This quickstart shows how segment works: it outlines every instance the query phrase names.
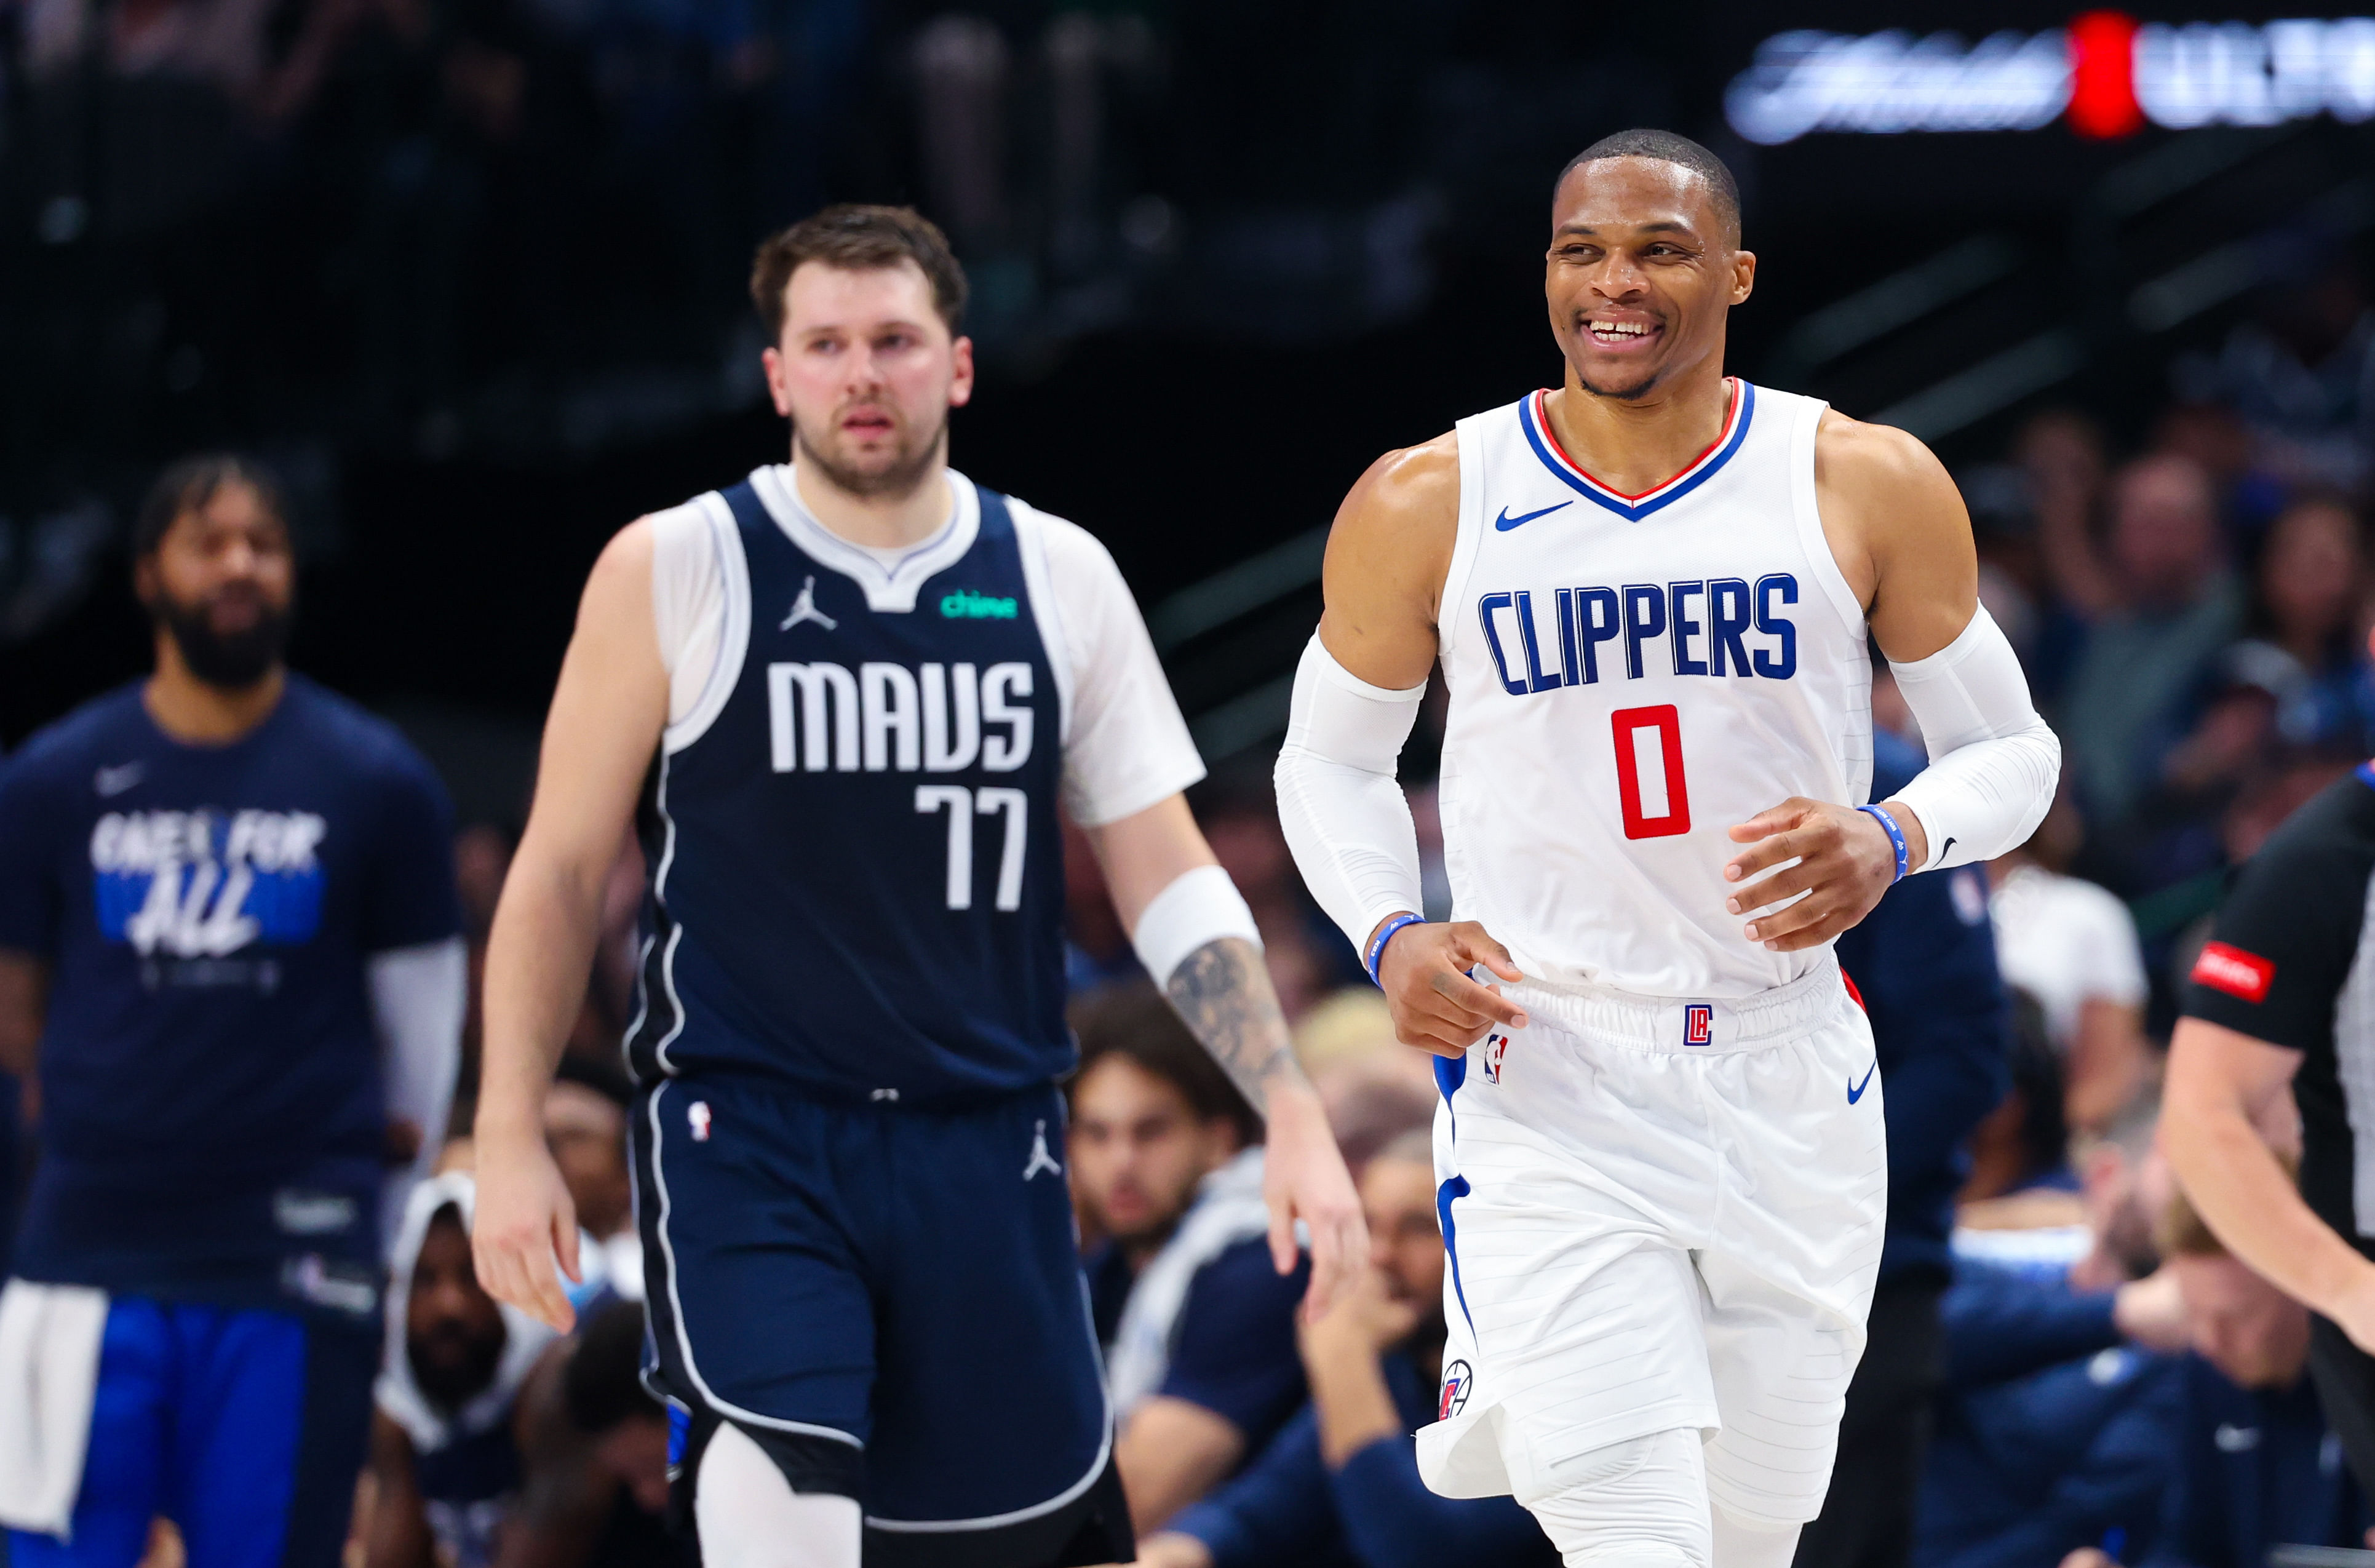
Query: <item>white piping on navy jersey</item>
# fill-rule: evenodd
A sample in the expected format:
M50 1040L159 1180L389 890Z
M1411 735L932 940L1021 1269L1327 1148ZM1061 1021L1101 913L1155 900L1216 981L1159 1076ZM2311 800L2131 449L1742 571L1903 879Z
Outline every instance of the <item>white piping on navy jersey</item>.
M688 1017L674 983L673 961L683 932L683 924L667 910L666 885L676 846L676 828L666 803L671 759L663 755L655 793L655 808L665 828L663 851L653 881L653 902L669 920L669 933L661 959L662 984L674 1015L672 1025L655 1047L655 1062L662 1073L674 1076L673 1067L667 1056L668 1048L684 1030Z
M712 490L696 501L708 527L723 592L723 613L711 670L695 705L680 721L665 727L661 746L668 754L682 750L702 737L726 707L736 688L747 654L752 612L748 563L736 520L721 494Z
M1073 673L1065 628L1046 562L1040 515L1023 502L1009 497L1008 509L1014 529L1026 590L1046 655L1057 688L1059 711L1058 740L1061 745L1069 745L1073 704Z
M762 1415L720 1399L699 1373L691 1350L678 1284L678 1273L668 1227L672 1207L664 1173L663 1125L660 1114L661 1101L671 1081L655 1085L646 1106L653 1141L651 1164L660 1206L656 1229L666 1267L668 1295L672 1313L675 1336L685 1368L703 1401L711 1409L741 1421L774 1430L838 1441L862 1450L865 1445L857 1436L836 1429Z
M761 467L750 476L754 491L773 521L795 546L822 565L852 579L864 593L869 608L879 613L911 613L924 582L964 557L979 533L979 501L973 482L953 469L944 471L953 507L950 520L935 539L903 558L892 570L870 553L834 535L812 515L798 498L789 465Z

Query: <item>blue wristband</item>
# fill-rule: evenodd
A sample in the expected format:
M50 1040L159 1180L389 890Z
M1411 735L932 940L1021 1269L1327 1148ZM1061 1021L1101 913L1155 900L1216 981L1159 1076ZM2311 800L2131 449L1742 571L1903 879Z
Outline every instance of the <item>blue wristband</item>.
M1887 811L1875 805L1864 805L1856 808L1873 817L1883 827L1894 847L1896 863L1895 876L1891 882L1902 879L1908 872L1908 846L1901 829Z
M1387 922L1371 941L1364 961L1365 969L1372 981L1382 988L1379 967L1387 945L1395 935L1407 926L1424 923L1424 915L1404 912Z

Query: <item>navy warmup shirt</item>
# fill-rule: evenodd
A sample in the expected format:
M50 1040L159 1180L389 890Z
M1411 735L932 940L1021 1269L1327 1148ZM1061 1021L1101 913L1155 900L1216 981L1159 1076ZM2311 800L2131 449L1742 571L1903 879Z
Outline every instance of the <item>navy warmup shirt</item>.
M94 701L37 736L0 771L0 945L48 960L53 973L40 1058L42 1140L14 1265L22 1278L224 1304L285 1304L289 1293L333 1307L367 1310L375 1289L385 1115L364 961L374 953L444 939L459 932L448 803L431 770L388 724L294 675L278 706L259 728L228 747L186 746L158 729L136 684Z

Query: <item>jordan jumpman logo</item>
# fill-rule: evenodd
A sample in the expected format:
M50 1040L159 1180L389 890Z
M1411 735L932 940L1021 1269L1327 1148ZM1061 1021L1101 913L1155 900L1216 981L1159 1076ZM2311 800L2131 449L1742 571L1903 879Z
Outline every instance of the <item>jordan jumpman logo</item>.
M816 608L814 602L814 575L806 577L803 587L796 597L789 613L780 624L779 630L787 630L805 621L812 621L830 631L837 629L837 621Z
M1022 1176L1026 1182L1034 1178L1040 1172L1045 1171L1059 1177L1063 1174L1062 1167L1052 1158L1046 1138L1046 1120L1036 1121L1032 1150Z

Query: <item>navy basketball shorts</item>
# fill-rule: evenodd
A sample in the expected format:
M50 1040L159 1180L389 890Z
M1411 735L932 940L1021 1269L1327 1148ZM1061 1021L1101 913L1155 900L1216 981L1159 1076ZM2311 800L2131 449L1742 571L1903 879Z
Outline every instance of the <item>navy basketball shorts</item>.
M824 1103L744 1077L663 1079L644 1091L634 1121L637 1193L659 1386L675 1406L679 1495L696 1476L696 1446L720 1419L740 1427L778 1460L797 1489L857 1495L867 1516L868 1559L914 1556L900 1547L1056 1534L1038 1562L1054 1562L1094 1511L1109 1511L1111 1422L1080 1263L1064 1166L1063 1105L1049 1086L951 1110ZM1126 1519L1115 1549L1129 1557Z
M245 1309L120 1296L112 1299L102 1334L84 1471L71 1519L72 1539L9 1531L9 1568L134 1568L147 1553L152 1519L170 1517L183 1536L190 1568L335 1568L340 1562L366 1444L380 1343L376 1316L349 1322L321 1314Z

